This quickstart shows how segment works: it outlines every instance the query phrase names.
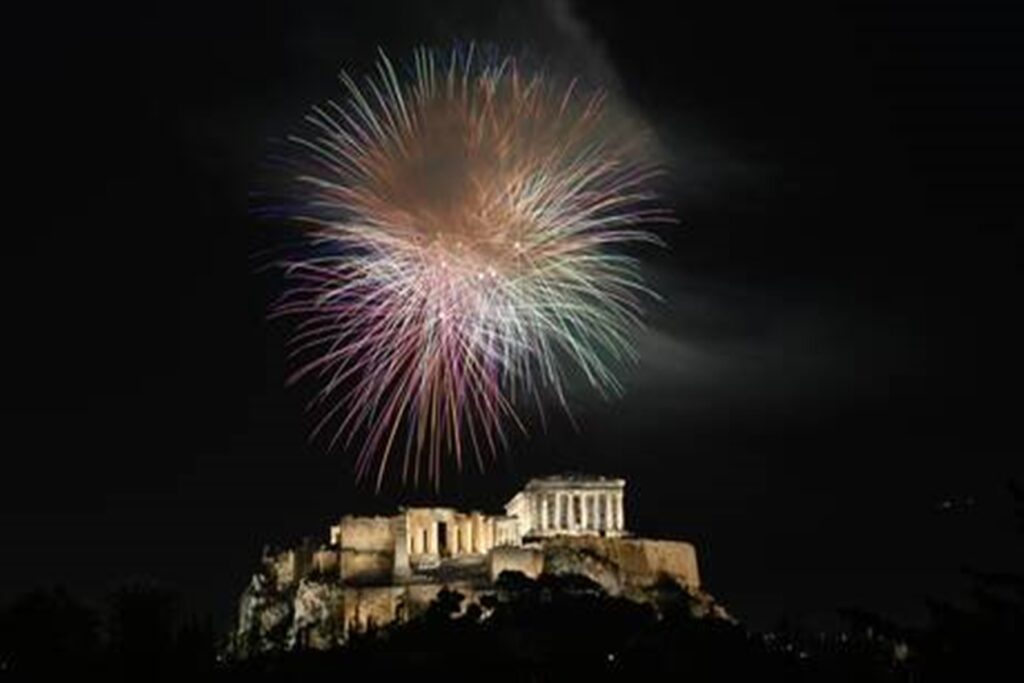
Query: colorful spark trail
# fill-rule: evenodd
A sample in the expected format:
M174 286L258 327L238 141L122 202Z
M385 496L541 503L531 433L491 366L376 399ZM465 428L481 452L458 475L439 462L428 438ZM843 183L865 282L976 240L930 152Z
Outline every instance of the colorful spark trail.
M446 457L461 469L468 456L481 465L508 444L508 428L526 429L520 414L524 402L540 407L549 395L567 409L566 378L579 374L604 395L621 391L612 368L635 357L631 341L641 323L641 302L651 294L640 281L637 263L621 247L658 240L642 226L670 219L647 187L655 173L637 129L609 113L603 94L582 94L573 82L559 84L540 73L526 74L513 59L482 61L469 51L444 55L423 48L415 53L409 78L401 78L382 52L373 75L358 83L343 73L346 100L312 108L303 133L291 137L296 207L290 212L309 232L309 252L285 264L290 286L274 309L276 314L299 317L293 352L299 364L290 381L314 375L321 382L315 402L324 410L314 433L333 428L332 447L361 438L355 469L358 479L373 477L379 489L390 467L400 467L403 482L424 477L438 484Z

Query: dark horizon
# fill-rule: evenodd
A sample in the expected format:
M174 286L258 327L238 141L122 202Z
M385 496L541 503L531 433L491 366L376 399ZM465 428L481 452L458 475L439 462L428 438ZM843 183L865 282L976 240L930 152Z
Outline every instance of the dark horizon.
M1021 13L999 8L825 7L804 11L722 5L673 8L656 3L500 2L493 6L449 0L425 8L382 3L262 3L242 13L188 2L151 10L106 7L12 10L4 48L15 92L4 112L16 177L8 205L3 401L0 405L2 605L30 590L55 585L95 598L124 579L147 577L167 583L225 628L263 546L325 536L331 520L345 513L371 513L422 500L496 511L529 477L572 469L627 479L627 521L638 534L692 541L708 591L755 629L784 619L830 626L838 609L854 606L910 622L924 618L928 598L963 600L970 586L961 569L1021 570L1006 482L1024 478L1018 429L1021 204L1014 175L1021 153ZM251 197L272 141L291 130L312 105L338 95L338 70L363 71L379 46L401 61L417 46L470 40L526 52L558 71L599 81L652 128L666 159L665 195L681 224L661 232L669 247L646 254L645 273L665 301L651 306L638 366L624 369L625 396L607 403L581 390L572 403L578 431L562 416L522 438L485 472L445 472L440 493L352 482L352 453L326 452L326 440L306 440L316 417L303 409L314 388L285 385L288 324L265 316L281 285L257 257L288 232L253 215Z

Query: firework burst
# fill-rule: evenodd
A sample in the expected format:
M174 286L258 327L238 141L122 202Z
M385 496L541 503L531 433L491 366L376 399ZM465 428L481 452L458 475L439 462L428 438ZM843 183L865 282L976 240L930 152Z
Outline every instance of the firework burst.
M623 245L657 240L642 225L668 219L645 188L654 173L635 128L610 115L604 97L520 68L514 59L474 60L473 50L443 56L425 49L415 53L410 72L401 78L382 52L374 73L359 83L342 73L347 98L311 110L303 133L290 137L295 196L290 215L308 228L309 250L285 265L290 286L275 307L276 314L300 317L292 351L300 361L291 381L314 375L321 382L315 401L324 411L316 430L333 429L332 447L361 435L356 477L374 477L378 489L390 467L400 467L403 482L424 476L437 484L447 457L461 467L468 456L481 465L507 444L508 430L525 428L519 415L523 402L541 406L549 395L567 409L565 388L568 376L578 373L600 392L614 394L621 389L611 368L634 355L630 340L640 324L641 302L649 295Z

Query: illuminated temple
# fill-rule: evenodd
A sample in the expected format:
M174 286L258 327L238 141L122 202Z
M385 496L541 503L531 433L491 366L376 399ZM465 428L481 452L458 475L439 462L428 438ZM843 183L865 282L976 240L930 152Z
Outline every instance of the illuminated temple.
M332 526L326 543L304 542L296 548L264 553L261 567L242 596L237 635L243 651L299 647L329 647L345 640L349 634L400 622L421 614L443 588L458 591L470 602L495 591L495 583L503 572L517 572L534 579L544 574L581 574L611 593L644 601L647 590L668 579L696 597L701 597L696 552L691 544L680 541L637 538L626 530L625 480L591 475L564 475L532 479L505 504L503 514L493 514L442 507L407 507L390 516L345 516Z
M330 543L324 562L328 565L339 562L341 576L353 581L381 580L390 573L395 581L408 581L423 571L433 570L452 559L450 569L462 568L471 569L474 564L483 564L494 549L529 548L540 539L565 535L576 536L618 537L624 535L623 480L598 477L561 476L532 480L506 504L504 515L460 511L444 507L410 507L391 517L369 517L347 516L331 528ZM500 572L502 561L491 558L491 573ZM501 555L510 559L518 553L506 552Z

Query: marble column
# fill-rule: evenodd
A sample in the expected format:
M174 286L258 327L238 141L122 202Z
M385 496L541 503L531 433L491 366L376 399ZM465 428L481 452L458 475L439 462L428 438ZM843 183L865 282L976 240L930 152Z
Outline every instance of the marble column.
M439 550L439 530L437 521L433 521L430 525L429 546L427 551L431 554L438 554Z
M529 523L520 523L519 530L520 533L529 533L529 531L538 527L541 523L541 501L536 494L529 494ZM495 539L498 538L496 527Z
M407 577L410 573L411 569L409 559L411 553L412 539L410 533L408 516L404 514L397 517L394 521L392 528L396 538L394 560L392 571L394 577Z
M620 532L625 530L624 507L624 496L620 493L617 497L618 516L619 528Z

